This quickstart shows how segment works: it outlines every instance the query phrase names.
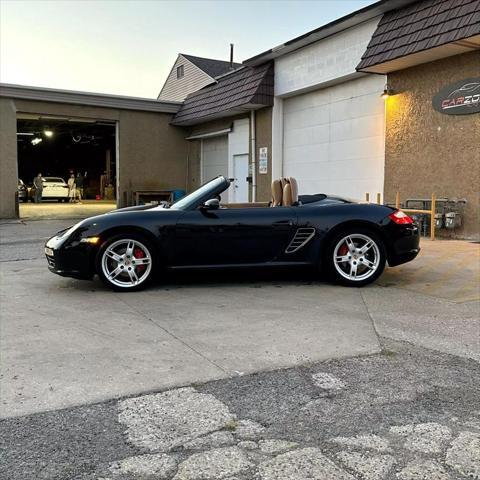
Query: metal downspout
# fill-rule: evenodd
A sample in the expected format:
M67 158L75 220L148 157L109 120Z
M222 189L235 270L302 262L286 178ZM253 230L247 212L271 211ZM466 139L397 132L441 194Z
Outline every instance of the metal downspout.
M252 176L252 202L256 202L256 191L257 187L256 180L257 177L256 172L256 132L255 111L251 109L250 116L250 128L251 150L251 154Z

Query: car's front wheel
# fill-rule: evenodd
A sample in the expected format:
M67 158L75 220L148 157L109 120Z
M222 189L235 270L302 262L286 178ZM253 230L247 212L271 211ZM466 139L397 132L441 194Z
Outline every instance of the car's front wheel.
M128 235L118 235L107 240L101 247L96 258L96 270L99 276L104 283L111 288L117 291L133 291L142 289L147 286L151 280L153 275L155 255L154 249L150 243L144 237L137 235L132 234Z
M349 286L356 286L360 287L373 282L381 275L385 267L386 261L386 254L385 247L381 239L373 232L367 229L357 228L351 228L341 232L332 239L327 250L327 254L325 259L326 265L332 278L338 283Z

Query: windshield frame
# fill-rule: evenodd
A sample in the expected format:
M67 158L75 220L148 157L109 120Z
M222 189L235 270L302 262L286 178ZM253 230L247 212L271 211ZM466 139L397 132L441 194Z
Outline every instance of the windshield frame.
M202 185L197 189L188 195L180 199L171 205L169 209L178 210L194 210L204 203L208 200L224 192L230 185L230 180L223 176L218 176Z

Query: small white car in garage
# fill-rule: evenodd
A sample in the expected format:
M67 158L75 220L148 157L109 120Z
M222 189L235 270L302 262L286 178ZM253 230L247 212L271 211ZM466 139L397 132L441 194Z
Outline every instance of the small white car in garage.
M67 202L69 201L69 188L65 180L59 177L42 177L43 183L42 200L55 200ZM35 194L35 185L30 190L30 199L34 202Z

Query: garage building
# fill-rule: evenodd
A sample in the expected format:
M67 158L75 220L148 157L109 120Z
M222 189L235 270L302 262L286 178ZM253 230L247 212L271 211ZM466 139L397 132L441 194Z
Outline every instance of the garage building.
M395 200L396 192L400 192L402 200L410 198L428 198L434 191L438 198L466 199L464 210L454 204L444 209L463 210L461 223L450 232L444 223L443 233L453 233L461 237L476 238L480 236L480 58L480 0L425 0L385 14L374 33L358 66L358 70L386 76L391 95L386 102L385 197L390 203Z
M185 190L187 185L186 171L187 147L184 130L170 124L174 114L180 109L180 103L137 98L2 84L0 88L0 188L2 199L0 203L0 217L7 218L17 216L17 204L16 199L20 160L20 170L31 175L32 171L40 172L40 168L47 168L52 176L65 177L70 169L96 172L92 182L99 182L97 173L109 170L110 182L114 182L114 195L118 206L133 204L136 192L151 190ZM82 138L96 136L98 141L97 151L85 149L84 154L90 156L83 161L69 154L64 165L57 164L61 158L52 158L50 164L45 157L38 166L27 165L32 159L22 151L21 142L17 142L20 133L27 134L41 130L58 128L56 141L61 137L61 130L73 132L70 143L82 143ZM42 143L36 146L39 150L48 148L50 139L44 137ZM22 179L31 182L31 178Z
M384 152L385 106L380 96L387 80L384 75L372 76L356 71L356 67L382 16L393 4L404 4L408 1L379 2L301 36L245 61L247 65L254 66L273 59L275 67L275 94L272 118L273 177L292 176L297 178L301 193L313 194L320 192L364 199L366 191L374 194L383 192L384 176Z

